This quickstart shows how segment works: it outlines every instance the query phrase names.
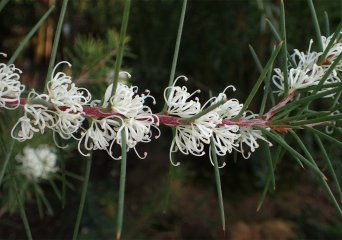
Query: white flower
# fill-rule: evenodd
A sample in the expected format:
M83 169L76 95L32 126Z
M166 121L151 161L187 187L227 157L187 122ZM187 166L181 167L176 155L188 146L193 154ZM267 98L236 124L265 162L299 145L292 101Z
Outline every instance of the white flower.
M44 94L38 95L33 89L28 96L28 102L24 106L24 116L19 119L12 129L11 136L19 141L24 141L32 138L34 133L37 132L44 133L46 127L52 129L55 127L57 119L55 112L48 109L48 107L38 103L36 105L35 103L31 104L30 101L38 101L40 100L46 102L48 100Z
M213 110L187 124L182 124L175 127L176 132L170 148L170 154L179 150L184 154L191 154L197 156L201 156L205 154L204 149L205 144L209 144L213 133L213 129L222 121L217 111ZM177 78L172 86L165 89L164 93L164 97L167 104L167 114L178 116L182 118L188 118L197 114L205 108L205 106L213 99L211 99L201 107L200 101L196 98L194 102L191 98L195 92L191 94L187 92L187 88L183 86L184 87L175 86L177 80L182 77L186 79L186 77L182 76ZM173 163L171 157L170 158L171 163L176 166L180 163Z
M307 52L308 53L301 52L297 49L295 49L293 55L292 53L291 57L297 65L297 68L300 69L304 70L308 69L312 69L315 64L317 64L317 62L322 53L312 52L311 51L311 47L313 42L312 38L310 41L309 48Z
M240 145L237 141L241 135L239 133L239 126L235 125L222 125L224 126L219 126L214 129L214 134L213 138L216 150L216 153L221 156L225 156L227 152L231 153L233 149L238 149L236 148Z
M57 159L57 155L54 148L47 145L41 145L36 148L26 146L23 150L23 155L19 154L15 158L21 165L18 167L22 174L24 174L27 178L35 180L45 179L49 178L51 174L55 173L59 169L56 167Z
M12 64L11 65L7 65L1 62L0 67L0 107L3 107L9 109L17 108L19 106L20 102L20 96L23 91L24 91L25 87L19 80L20 78L21 70L17 68Z
M175 85L180 78L184 78L186 82L187 80L188 79L184 76L180 76L175 79L173 86L169 87L167 87L164 91L164 98L166 103L168 107L167 110L167 114L172 115L178 116L182 118L187 118L192 116L196 114L200 111L201 107L201 105L198 98L195 98L195 100L189 100L194 94L199 92L199 90L196 91L191 94L187 92L187 88L185 86L181 87Z
M213 130L221 121L218 115L215 111L212 111L191 122L190 125L178 125L175 127L176 129L175 137L171 145L170 149L170 153L180 150L183 154L188 155L189 153L196 156L201 156L205 154L204 149L205 144L210 144L210 140L213 135ZM176 166L180 164L178 163L174 164L170 158L172 164Z
M121 122L121 126L117 129L117 133L116 142L122 147L122 131L125 131L126 141L127 147L127 151L132 148L134 149L136 153L139 158L144 158L148 155L145 151L144 156L140 156L135 147L137 143L142 142L146 143L151 141L152 134L151 127L154 127L158 131L158 135L154 138L158 138L160 135L160 131L157 126L159 125L159 120L157 116L153 114L150 108L145 105L135 117L123 118Z
M233 149L237 149L240 144L236 141L240 138L239 129L239 125L230 125L224 124L224 120L230 120L236 116L241 110L243 106L237 99L229 99L224 103L217 108L216 111L222 120L222 124L218 124L213 130L213 140L215 148L217 155L222 156L226 155L227 153L231 153ZM228 86L223 92L219 94L214 103L215 103L224 99L228 99L225 93L230 87L234 91L236 90L234 86ZM209 157L213 165L210 153ZM221 167L225 167L225 163L221 166Z
M324 74L324 69L318 65L314 64L312 68L313 69L307 69L291 68L288 72L288 81L289 93L291 93L299 89L307 88L308 87L317 85L323 76ZM275 74L272 78L274 85L279 89L273 92L278 93L278 95L282 95L284 92L285 87L284 82L284 76L282 71L278 68L276 68L275 70L274 68Z
M323 66L329 67L334 61L342 52L342 44L341 37L342 33L339 33L340 36L337 36L337 37L328 52L326 56L327 56L324 62L323 61ZM326 49L331 40L332 36L327 37L323 36L321 36L324 50ZM338 64L336 69L337 69L340 71L342 71L342 62L341 60Z
M161 134L157 127L159 124L159 120L157 116L153 114L150 108L144 105L147 98L152 98L154 105L156 100L150 95L148 90L144 91L148 94L142 94L140 95L136 94L139 89L135 86L128 86L122 83L118 83L114 96L111 96L112 88L112 84L107 87L102 107L107 109L110 105L111 112L119 119L119 123L114 129L116 132L115 142L122 146L122 131L125 131L126 137L127 151L133 147L139 158L144 158L146 154L142 157L137 152L135 147L138 142L150 142L152 135L151 127L154 127L159 133L156 139ZM110 145L108 152L114 159L112 149L114 141ZM123 72L120 74L125 74L130 77L129 73Z
M53 130L59 134L63 139L75 138L74 134L76 133L81 126L84 118L83 106L89 103L91 99L91 95L88 90L84 88L80 88L76 87L72 81L71 77L62 72L55 73L55 72L59 65L66 63L70 68L71 66L70 62L62 61L55 66L53 71L51 80L47 83L48 97L49 101L53 104L56 111L57 122Z
M80 88L76 87L72 81L71 77L62 72L55 73L55 72L59 65L66 63L71 68L71 64L65 61L62 61L56 65L54 69L52 74L52 78L47 84L47 89L49 94L49 98L51 102L56 107L66 107L69 112L83 112L83 106L89 103L91 99L91 95L88 90L84 88Z
M262 136L262 132L261 131L250 126L240 126L240 136L239 141L240 147L240 151L245 159L249 158L251 154L251 152L254 152L259 146L258 140L262 140L266 142L272 147L272 143ZM244 114L247 120L248 119L252 119L257 117L258 115L249 111ZM247 156L242 144L246 144L249 148L251 150L247 152ZM250 114L249 117L245 115ZM268 130L270 129L265 129Z
M100 150L105 150L112 156L110 152L110 146L111 146L110 142L114 140L116 136L116 132L115 130L119 125L118 121L109 117L98 120L99 119L93 119L89 128L85 131L81 133L81 137L78 144L78 149L81 154L85 156L90 156L90 153L84 153L81 148L82 144L87 151L95 150L99 149Z
M53 129L56 132L64 139L69 139L72 137L76 139L77 138L73 135L81 128L83 122L85 118L82 113L70 113L70 112L66 110L64 111L57 109L56 112L57 117L57 121Z

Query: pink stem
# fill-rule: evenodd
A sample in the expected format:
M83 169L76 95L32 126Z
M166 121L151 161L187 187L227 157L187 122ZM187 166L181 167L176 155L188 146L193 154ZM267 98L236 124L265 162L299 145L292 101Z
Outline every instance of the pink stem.
M271 122L268 120L275 114L276 110L283 106L295 96L295 93L291 93L290 95L281 101L275 106L267 113L266 113L264 117L260 118L247 119L242 117L237 121L228 120L228 118L218 125L222 126L235 125L245 127L255 127L253 126L271 127L272 129ZM86 116L90 117L103 118L113 116L118 116L122 117L121 115L108 112L104 112L102 108L96 107L84 106L83 110ZM159 118L159 123L164 125L171 126L175 126L183 124L181 121L182 119L178 117L162 114L156 114L154 120L156 123ZM27 103L27 99L21 97L19 105L23 106ZM18 102L12 102L7 104L10 106L16 106ZM59 107L62 111L68 107Z
M276 113L278 109L279 109L285 105L294 98L297 94L298 93L294 91L294 92L291 93L286 97L281 100L280 101L277 105L273 106L265 115L265 120L267 121L273 117Z

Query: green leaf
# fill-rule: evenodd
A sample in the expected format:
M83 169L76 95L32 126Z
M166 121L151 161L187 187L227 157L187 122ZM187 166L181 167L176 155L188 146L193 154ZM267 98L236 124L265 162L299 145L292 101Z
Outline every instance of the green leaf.
M287 54L287 41L286 32L285 13L284 4L283 0L281 0L280 14L281 20L281 25L280 23L281 31L281 37L283 42L282 55L282 68L284 79L284 96L286 97L288 94L289 87L288 86L288 77Z
M184 23L185 16L187 4L187 0L183 0L182 10L181 12L180 21L178 27L177 37L175 47L173 59L172 64L169 81L168 86L169 87L173 85L174 79L177 63L178 58L179 50L182 34L183 27ZM162 112L165 113L167 109L167 105L165 102ZM167 94L166 97L168 97L168 93L165 94Z
M124 132L123 130L121 134L122 141L122 145L121 158L122 156L121 163L120 177L119 196L118 207L117 218L117 233L116 238L117 240L121 239L123 222L124 208L125 188L126 177L127 157L126 135L126 134L125 130Z
M284 141L281 137L274 133L272 133L262 128L257 128L263 132L263 134L268 136L271 138L283 147L297 160L299 164L304 163L312 170L323 179L325 180L327 179L325 175L313 164L308 160L305 158L290 146Z
M290 130L290 132L295 139L296 141L304 152L307 157L311 163L315 165L318 169L318 167L312 156L309 151L305 146L305 145L301 140L295 133L294 131ZM342 212L340 207L338 203L329 186L325 180L321 178L319 178L319 180L325 189L328 193L333 203L341 216L342 216Z
M10 0L2 0L0 3L0 13L2 11L5 6L9 1Z
M342 201L342 193L340 185L338 180L333 166L329 157L321 140L318 136L319 135L313 134L315 139L317 143L320 148L320 149L323 154L323 158L326 162L328 165L330 171L333 177L334 182L336 186L336 188L339 194L339 199L341 203Z
M323 44L321 36L321 32L317 17L313 2L312 0L307 0L309 7L312 18L312 20L314 27L316 35L316 38L318 43L319 51L323 52Z
M92 159L92 152L91 152L89 157L86 158L86 163L84 179L81 196L78 212L76 221L73 234L73 240L76 240L78 235L80 225L83 213L87 192L89 181L91 169Z
M8 150L6 151L5 160L2 166L0 174L0 187L2 182L2 181L8 166L9 162L11 158L12 153L14 148L15 143L15 139L11 138L10 142L9 145L10 143Z
M268 173L265 185L261 196L258 202L257 209L257 211L260 211L267 193L269 190L270 184L272 181L272 174L274 177L274 171ZM274 166L274 170L275 168L281 159L284 152L284 150L279 144L275 152L272 164ZM267 146L269 150L269 148L267 145L266 148Z
M21 218L23 222L27 238L30 240L32 240L32 235L31 231L27 217L25 210L24 203L23 204L21 197L20 199L20 194L18 190L18 186L16 182L15 176L13 171L13 167L12 164L10 164L9 169L9 176L11 184L13 187L17 202L19 207Z
M330 26L328 13L325 11L324 13L325 33L326 36L330 36Z
M269 19L266 19L266 22L269 27L270 28L272 33L277 41L280 42L282 41L280 34L278 32L275 27ZM287 51L287 56L289 61L290 61L292 67L297 67L297 65L291 57L290 58L291 54L288 52Z
M125 0L124 9L123 19L122 22L120 35L118 48L117 51L117 55L115 63L113 83L111 94L112 97L115 94L119 79L119 74L122 63L123 56L124 50L124 46L127 28L130 11L131 0Z
M12 56L8 62L8 64L13 64L26 45L27 45L29 41L36 32L55 8L53 5L41 18L37 23L29 32L25 37L20 43L18 47L15 51Z
M261 72L262 74L263 69L262 65L254 49L251 45L249 45L249 49L252 55L254 61L255 61L257 68L260 74Z
M270 69L278 54L283 45L282 42L276 47L276 48L272 55L271 56L270 60L268 61L266 65L250 93L247 99L242 108L237 116L235 116L233 120L236 120L240 118L248 107L249 107L249 105L252 101L258 90L264 80L266 76L266 75Z
M211 137L210 146L211 146L211 150L209 154L211 154L213 160L215 173L215 179L217 191L219 206L220 212L220 216L223 232L225 232L225 214L223 202L222 190L220 176L217 158L216 150L213 137Z
M290 109L294 109L301 105L304 105L311 102L315 100L331 94L342 90L342 86L341 86L328 90L315 94L305 97L302 98L287 104L277 110L276 112L279 112Z
M52 48L50 60L47 74L45 82L45 93L47 90L47 82L50 81L53 69L55 64L57 52L58 47L61 33L63 25L65 15L67 7L68 1L69 0L63 0L63 2L59 18L56 31L54 35L54 39Z

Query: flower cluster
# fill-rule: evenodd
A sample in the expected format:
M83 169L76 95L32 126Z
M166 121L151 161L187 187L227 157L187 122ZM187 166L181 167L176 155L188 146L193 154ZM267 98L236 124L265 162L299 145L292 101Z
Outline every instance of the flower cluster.
M43 134L46 128L48 128L59 134L62 138L67 139L73 137L77 130L80 128L84 118L83 106L89 103L91 96L88 90L76 87L69 76L62 72L55 73L55 72L59 65L65 63L71 66L68 62L61 62L56 65L53 71L51 80L47 84L47 90L48 94L38 94L33 90L29 93L27 101L24 107L24 116L21 117L12 129L12 137L20 141L24 141L32 138L35 132L39 132Z
M56 166L57 160L57 156L55 148L51 147L47 145L40 145L36 148L26 146L23 150L23 154L19 154L15 157L16 161L20 164L18 167L20 172L24 175L29 179L34 180L48 179L52 174L58 171L58 167Z
M20 98L21 93L24 91L25 87L19 80L20 78L21 70L17 68L12 64L8 65L1 63L0 66L0 107L5 107L3 108L11 109L15 108L19 106ZM5 54L1 53L0 54L6 56Z
M185 86L175 86L180 78L188 79L183 76L179 76L174 82L173 86L166 88L164 92L164 96L167 107L166 113L172 116L176 116L182 119L181 124L175 126L175 135L170 148L170 160L172 164L176 166L181 163L173 163L171 154L179 150L186 155L191 154L197 156L201 156L205 154L205 145L209 145L212 140L214 144L216 154L222 156L232 152L233 149L241 152L246 158L251 154L244 154L243 144L246 144L253 151L258 148L257 139L269 142L262 136L260 131L247 126L240 126L232 121L239 113L243 106L237 99L227 99L225 91L231 87L235 92L233 85L228 87L216 97L209 99L202 107L198 98L192 99L193 95L197 92L190 94ZM195 116L203 111L208 104L212 105L221 101L225 102L211 111L188 122L188 119ZM211 153L209 155L211 162Z
M147 98L151 98L155 104L155 99L150 95L148 90L146 90L146 94L137 95L138 88L135 86L128 86L122 83L118 83L118 85L113 96L111 96L113 86L111 83L107 88L102 105L102 109L108 109L111 115L104 118L93 118L89 129L81 133L81 138L79 142L79 151L84 155L89 155L82 152L82 146L84 146L86 150L93 150L97 149L106 150L111 157L115 159L120 159L120 157L114 157L112 149L115 142L122 147L123 140L125 140L127 147L127 151L133 148L140 159L146 157L146 152L142 157L137 151L135 147L138 142L150 142L152 135L151 127L154 127L160 133L158 128L159 120L157 116L153 114L150 108L144 104ZM129 77L131 76L127 73Z
M18 119L11 132L12 137L20 141L31 139L35 133L44 133L47 128L58 134L63 139L73 138L78 140L78 148L80 153L85 156L89 156L88 151L97 150L105 150L114 159L120 159L120 156L114 156L114 144L121 146L126 142L127 150L133 149L140 158L146 157L146 152L142 155L137 152L136 146L139 142L150 143L152 136L152 127L158 131L156 138L160 136L159 125L159 115L154 114L149 106L145 105L146 100L150 98L155 105L155 100L147 89L144 94L138 94L138 88L121 82L113 90L113 83L108 86L102 100L91 100L91 94L87 89L77 87L72 81L71 77L64 73L56 70L61 64L66 64L70 67L70 63L64 61L57 64L53 70L51 79L46 83L46 93L40 94L31 89L26 100L19 99L25 87L19 81L21 71L13 65L8 66L4 64L0 64L0 105L9 108L14 108L21 104L24 110L24 115ZM235 150L240 152L247 159L259 146L259 142L263 141L272 145L255 126L260 126L267 130L270 130L269 120L275 107L279 107L283 105L295 95L271 109L271 113L267 113L265 119L248 111L242 113L243 105L236 99L228 99L226 93L228 89L237 90L232 86L228 86L222 93L202 104L195 94L200 93L199 89L190 94L185 86L177 86L178 81L183 78L187 80L186 76L180 76L174 81L173 85L165 89L164 96L166 107L165 116L178 119L171 124L174 128L174 136L170 149L170 160L173 165L180 165L172 161L172 153L179 151L186 155L204 156L207 146L219 156L223 156ZM306 54L295 49L292 59L296 62L296 67L291 67L288 72L289 93L293 93L299 89L317 85L326 73L330 63L334 62L341 53L342 46L341 42L335 41L333 47L331 47L323 64L318 65L322 53L311 51L312 41ZM276 69L273 81L279 95L284 92L284 76L280 69ZM326 82L330 83L338 81L337 73L341 67L339 62L337 69L332 71ZM331 37L326 39L322 37L324 48L328 45ZM120 72L120 78L132 76L126 72ZM84 122L86 117L89 121L87 128ZM212 163L212 154L208 154Z
M11 132L12 137L20 141L24 141L32 138L36 132L43 134L47 128L52 130L54 134L58 133L61 138L66 139L74 138L79 141L78 147L81 154L88 155L84 150L106 150L110 156L114 158L112 148L114 143L122 145L124 133L127 146L127 151L132 148L136 151L137 155L142 158L146 156L145 152L143 157L138 154L135 147L138 142L150 142L152 135L152 127L156 128L158 132L159 119L151 110L148 106L144 105L146 99L151 98L155 104L155 99L150 95L148 90L143 94L137 95L138 88L134 86L129 86L119 82L115 94L111 97L112 89L112 84L107 88L101 108L106 110L106 117L100 116L92 116L89 128L85 130L82 125L86 116L84 108L89 106L96 107L95 104L102 101L96 100L91 103L91 94L87 89L77 87L72 81L71 77L62 72L56 72L57 68L62 64L66 64L70 67L70 63L64 61L57 64L53 70L51 79L47 82L46 87L47 93L39 94L33 90L30 91L23 107L24 111L24 115L18 119ZM0 106L9 107L13 106L16 107L21 104L20 95L24 89L24 85L19 82L19 76L20 70L11 65L0 64ZM131 77L127 72L121 72L120 77L126 76ZM56 141L56 145L60 147Z
M310 40L308 51L305 53L295 49L291 57L296 66L290 66L287 77L288 81L289 93L291 93L297 90L309 87L318 85L320 81L326 73L331 65L342 52L342 44L341 37L337 37L332 46L328 51L324 60L320 59L332 39L332 36L325 38L327 37L322 36L323 50L322 52L316 52L311 50L313 41L314 40ZM274 84L277 90L273 91L279 95L283 94L285 90L285 86L284 81L285 81L284 74L279 68L274 69L275 73L272 79ZM338 71L342 71L342 61L338 62L336 67L327 78L324 84L328 84L332 83L341 82L340 78L337 75Z

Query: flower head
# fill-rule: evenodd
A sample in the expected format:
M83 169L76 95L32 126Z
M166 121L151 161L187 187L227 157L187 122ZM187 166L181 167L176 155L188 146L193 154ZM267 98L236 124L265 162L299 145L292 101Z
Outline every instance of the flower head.
M49 99L54 106L58 108L62 106L67 108L65 111L76 113L79 112L83 113L83 106L89 103L91 99L91 95L87 89L83 88L78 88L72 81L71 77L62 72L55 73L58 66L65 63L70 67L72 65L64 60L56 65L53 71L51 80L47 84L47 88L49 95Z
M109 117L98 120L99 119L92 119L90 126L87 130L81 133L81 137L78 144L78 148L80 153L85 156L89 156L89 153L84 153L81 148L82 144L87 151L96 150L106 150L111 156L110 150L110 146L111 146L110 142L114 140L116 136L115 128L119 127L119 122Z
M236 116L241 110L243 106L237 99L229 99L224 103L217 108L216 111L221 119L222 123L217 125L213 130L213 139L215 146L217 155L224 156L227 152L231 153L233 148L238 147L238 143L235 143L240 136L239 132L239 125L228 125L224 123L224 120L230 120ZM225 93L226 89L232 88L235 92L235 88L232 86L228 86L223 92L219 94L215 101L216 103L222 99L226 99L227 97Z
M63 139L68 139L75 136L74 135L81 126L84 118L83 106L88 104L91 99L91 95L87 89L77 87L72 81L71 77L62 72L55 73L57 68L62 64L67 64L70 68L71 64L69 62L63 61L56 65L53 71L51 80L47 83L48 99L53 105L56 111L56 116L57 120L53 130L59 134Z
M209 144L212 136L213 136L213 129L222 121L217 111L218 110L213 110L195 119L189 123L175 126L175 136L170 148L170 158L172 165L179 165L179 163L173 163L171 157L171 153L175 152L179 150L184 154L191 154L197 156L201 156L205 154L204 149L205 144ZM185 119L193 116L201 112L212 100L207 101L202 107L198 99L192 100L191 98L197 91L191 94L187 92L187 88L183 86L184 87L174 86L180 77L178 77L173 85L173 86L166 88L164 92L164 96L167 106L167 114L178 116ZM186 79L183 75L182 77Z
M322 53L311 51L313 40L311 39L307 53L301 52L297 49L294 50L294 52L291 56L291 57L297 65L297 68L304 70L308 69L312 69L317 62Z
M270 147L273 144L270 142L263 136L261 131L250 126L240 126L240 136L238 140L240 147L240 151L245 159L249 158L251 154L251 152L254 152L260 146L258 142L260 140L261 140L268 143ZM249 111L248 111L244 114L247 119L252 119L257 117L259 115L253 113ZM249 149L246 154L244 147L246 144Z
M52 129L55 127L57 121L56 114L54 111L49 110L47 106L37 103L32 104L29 102L34 101L41 100L46 102L46 95L42 94L41 95L37 94L33 89L28 96L28 102L24 106L24 114L17 122L12 129L11 136L19 141L24 141L32 138L34 133L37 132L44 133L46 127Z
M289 93L291 93L297 90L317 85L323 76L324 72L323 68L315 64L314 64L312 68L310 69L291 68L288 72L288 81ZM276 68L275 70L274 68L275 74L272 78L274 84L279 90L273 92L278 93L278 95L282 95L284 92L285 87L284 82L284 76L282 71L278 68Z
M0 67L0 107L3 107L9 109L17 108L19 106L21 93L24 91L25 87L19 80L20 78L21 70L17 68L12 64L11 65L7 65L1 62Z
M180 87L176 85L177 81L182 78L184 78L187 82L187 78L184 76L178 76L174 82L173 86L169 87L167 87L164 91L164 98L167 105L167 113L170 115L178 116L182 118L187 118L192 116L198 113L201 109L201 105L198 98L195 98L195 101L190 98L196 93L201 92L198 90L196 91L192 93L193 94L188 93L187 88L184 86Z
M55 149L47 145L41 145L36 148L26 146L23 150L23 154L18 154L15 158L20 165L19 168L20 172L28 178L34 180L47 179L54 173L59 169L56 167L57 159L57 155Z
M119 159L114 157L112 149L114 142L122 146L122 132L126 132L126 141L127 151L132 148L136 151L137 155L142 158L146 157L146 153L141 157L136 150L136 144L140 142L151 142L152 132L151 127L155 127L160 134L158 127L159 123L159 120L157 116L153 114L150 108L143 104L145 104L146 99L151 98L155 104L155 99L150 95L148 90L145 91L146 94L137 95L138 88L135 86L128 86L119 82L114 95L111 96L113 84L109 85L106 91L102 105L103 108L110 108L111 112L113 116L101 119L93 119L91 126L86 132L81 133L81 139L79 143L79 149L82 154L81 147L84 143L86 149L89 150L102 149L107 151L112 158Z

